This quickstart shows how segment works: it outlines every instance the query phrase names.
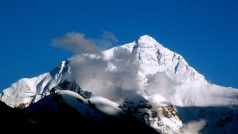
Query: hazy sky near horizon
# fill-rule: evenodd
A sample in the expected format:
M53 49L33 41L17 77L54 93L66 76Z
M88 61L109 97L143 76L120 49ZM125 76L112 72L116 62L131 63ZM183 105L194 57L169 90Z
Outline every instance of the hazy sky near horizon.
M39 1L25 0L2 0L0 3L0 57L1 64L0 75L0 90L10 86L14 82L23 77L32 77L51 70L62 61L70 57L73 53L62 49L56 48L51 45L53 39L64 35L69 32L77 32L84 33L86 37L94 39L100 38L105 31L112 32L118 39L116 45L132 42L142 35L147 34L153 37L159 42L169 49L182 55L191 66L204 75L210 81L217 84L225 86L230 86L238 88L238 52L238 1L234 0L199 0L195 1L187 0L140 0L136 1L132 0L122 0L118 1L104 0L97 1L91 0L43 0Z

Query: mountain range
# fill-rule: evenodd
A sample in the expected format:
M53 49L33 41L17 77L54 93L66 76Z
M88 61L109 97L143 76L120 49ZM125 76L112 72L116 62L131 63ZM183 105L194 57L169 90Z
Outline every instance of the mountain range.
M45 73L33 78L23 78L12 84L10 88L4 89L0 95L0 100L6 104L0 104L7 111L12 111L24 123L20 126L32 128L44 128L53 124L58 124L54 126L65 126L77 128L77 124L89 132L93 128L99 131L105 132L106 127L110 126L122 132L127 130L132 132L161 133L218 133L238 133L238 128L236 127L238 123L238 89L216 85L207 81L205 77L188 64L184 58L179 54L168 49L151 37L147 35L143 35L133 42L123 45L114 47L107 50L88 53L80 53L64 61L58 66L49 72ZM8 113L2 110L1 115ZM60 123L64 121L68 122L68 124ZM64 119L59 120L60 116ZM70 121L71 118L76 120ZM65 115L69 115L66 119Z

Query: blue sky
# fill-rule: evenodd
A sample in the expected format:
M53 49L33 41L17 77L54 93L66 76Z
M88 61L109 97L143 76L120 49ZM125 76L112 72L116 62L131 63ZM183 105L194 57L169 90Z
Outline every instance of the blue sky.
M205 75L208 80L221 85L227 86L238 87L238 52L238 1L234 0L198 0L194 1L188 0L142 0L136 1L132 0L108 1L102 0L98 1L88 0L83 1L77 0L43 0L39 1L27 0L0 0L0 59L1 63L0 76L0 90L10 86L10 84L23 77L32 77L51 70L62 61L70 57L73 53L57 48L51 46L52 39L73 31L84 33L88 37L97 38L105 31L109 31L115 34L119 40L118 44L122 44L130 42L136 39L141 35L148 34L170 49L177 52L183 56L188 62L192 66L201 73Z

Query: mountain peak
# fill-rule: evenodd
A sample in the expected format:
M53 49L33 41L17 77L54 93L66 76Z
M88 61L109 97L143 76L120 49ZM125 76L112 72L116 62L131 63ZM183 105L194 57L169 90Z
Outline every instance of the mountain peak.
M143 35L139 37L138 40L143 41L156 41L154 38L149 35Z
M143 35L139 37L136 41L137 45L140 47L146 48L150 47L154 47L153 46L155 47L158 43L159 44L154 38L148 35Z
M149 35L144 35L139 37L136 41L120 46L115 47L102 52L102 58L97 58L86 55L74 56L63 62L57 67L51 71L30 79L26 78L21 79L5 90L0 95L0 100L12 107L26 106L30 106L34 103L38 103L40 107L43 102L37 102L49 96L58 97L57 103L48 102L50 106L54 107L60 102L64 104L63 106L69 106L80 113L80 119L85 123L85 117L97 120L97 124L101 124L100 119L107 115L105 119L115 116L117 121L121 121L124 125L124 117L130 117L126 115L131 115L142 121L162 134L166 133L176 133L180 134L184 132L182 129L184 125L196 119L197 123L201 124L199 120L203 121L203 119L207 120L207 124L202 125L201 128L205 125L201 132L206 133L217 133L221 132L230 133L238 132L237 126L238 118L238 91L232 88L228 88L208 83L204 76L200 74L186 62L184 58L177 53L170 50L162 45ZM86 122L87 126L94 126ZM2 110L0 102L0 115ZM61 105L60 108L65 111ZM212 129L215 127L219 129ZM43 101L44 103L49 101Z

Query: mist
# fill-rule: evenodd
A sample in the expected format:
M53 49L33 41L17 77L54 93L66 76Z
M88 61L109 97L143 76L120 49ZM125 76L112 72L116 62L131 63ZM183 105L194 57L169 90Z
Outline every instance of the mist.
M162 72L159 72L153 75L148 77L148 85L146 87L146 91L147 89L146 93L150 96L152 96L156 94L160 94L163 97L169 100L171 96L172 97L175 93L175 88L177 84L178 83L176 83L169 78L166 74Z
M176 93L171 100L176 100L171 102L174 103L172 104L179 106L218 106L233 105L237 105L238 103L238 91L233 89L234 88L227 88L219 86L214 84L204 83L203 85L199 85L195 86L191 84L192 85L177 85L176 89ZM179 100L175 98L180 98L180 100Z
M199 134L202 129L206 124L206 121L205 120L201 120L199 121L194 121L188 122L188 123L184 125L183 130L182 130L184 134Z
M69 59L72 73L74 79L75 79L82 89L93 92L96 95L102 96L106 98L110 99L114 101L119 101L128 95L127 93L134 94L142 88L142 82L137 78L138 68L133 62L130 62L131 58L128 50L123 48L118 48L120 49L115 49L115 53L116 59L109 60L105 60L103 56L83 55L76 55ZM111 69L113 65L114 69Z

